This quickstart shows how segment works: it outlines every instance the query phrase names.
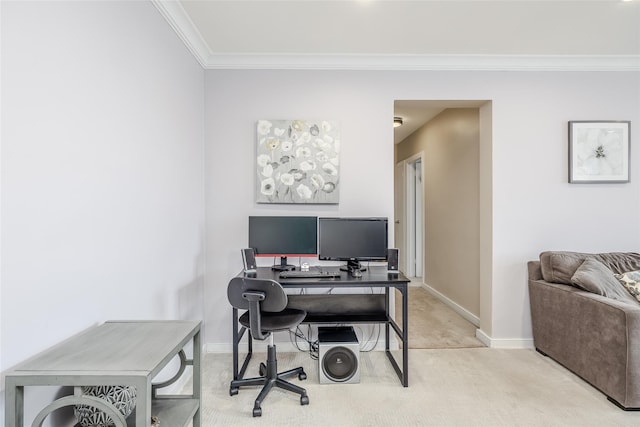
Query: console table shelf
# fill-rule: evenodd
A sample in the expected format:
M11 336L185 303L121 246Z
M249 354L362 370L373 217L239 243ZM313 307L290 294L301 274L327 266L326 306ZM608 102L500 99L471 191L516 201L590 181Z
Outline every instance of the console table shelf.
M167 399L156 399L152 400L152 414L158 417L161 426L185 427L189 426L191 421L199 408L200 404L198 399L185 399L169 398ZM128 418L128 427L135 427L135 419L133 415Z
M114 420L116 427L149 427L152 415L158 417L161 425L169 427L200 427L201 363L200 321L110 321L91 328L35 356L7 373L5 381L5 426L10 427L24 427L24 387L43 386L74 386L74 396L65 396L49 404L36 415L33 426L40 427L50 413L62 407L80 404L92 406L105 411ZM116 385L136 387L137 398L136 408L126 422L114 405L105 400L87 397L81 394L80 387L89 385ZM193 366L192 394L186 395L164 395L155 393L158 389L169 386L181 377L187 365ZM174 377L160 384L153 384L153 379L177 355L180 360L180 367ZM193 355L188 361L183 349L192 341Z

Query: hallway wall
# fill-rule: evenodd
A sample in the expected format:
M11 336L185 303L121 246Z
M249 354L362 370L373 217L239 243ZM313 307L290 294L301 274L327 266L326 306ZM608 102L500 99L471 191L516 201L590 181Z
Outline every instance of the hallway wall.
M422 151L424 155L424 266L423 281L428 285L477 317L480 317L479 237L479 113L477 108L451 108L443 111L396 146L396 162L406 159Z

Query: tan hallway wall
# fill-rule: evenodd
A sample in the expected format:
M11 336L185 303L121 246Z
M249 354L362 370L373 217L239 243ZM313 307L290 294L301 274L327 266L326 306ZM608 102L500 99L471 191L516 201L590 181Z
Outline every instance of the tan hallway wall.
M479 110L475 108L453 108L445 110L396 146L396 162L406 159L419 152L424 151L424 201L425 205L424 220L424 282L474 315L479 317L480 306L479 291Z

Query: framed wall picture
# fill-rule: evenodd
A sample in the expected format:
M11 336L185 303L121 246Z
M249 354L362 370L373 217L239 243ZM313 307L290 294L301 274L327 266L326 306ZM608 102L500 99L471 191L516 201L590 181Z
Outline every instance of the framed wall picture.
M630 121L569 121L569 183L626 183L630 181Z
M305 204L338 204L340 185L340 122L325 120L258 120L257 125L257 150L256 165L257 169L256 194L256 203Z

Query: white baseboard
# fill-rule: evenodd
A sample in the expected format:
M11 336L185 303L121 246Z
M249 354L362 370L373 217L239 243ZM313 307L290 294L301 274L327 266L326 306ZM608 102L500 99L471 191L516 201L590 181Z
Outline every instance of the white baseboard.
M231 354L233 350L231 343L209 343L204 346L204 353ZM299 350L294 344L288 341L284 342L276 342L275 343L278 352L294 352ZM253 351L257 353L266 352L266 348L268 341L261 341L255 340L253 344ZM239 347L239 352L242 354L247 352L247 344L243 341ZM302 350L307 350L307 347L302 347L302 343L299 348Z
M208 343L203 346L203 353L210 353L231 354L233 350L231 343ZM379 340L360 341L360 346L361 350L372 351L385 351L384 333L383 329ZM306 351L307 347L304 343L300 343L299 348L290 341L276 341L277 351L286 352ZM254 339L253 348L254 352L266 352L267 341L261 342ZM399 349L398 340L390 336L390 349L395 350ZM245 339L240 343L239 350L240 353L247 353L247 345Z
M483 331L480 329L476 329L476 337L488 347L490 348L503 349L534 349L534 344L533 339L515 338L506 339L500 338L493 338L489 336Z
M422 282L422 287L428 292L434 296L439 300L454 310L458 314L465 319L477 327L481 326L479 317L475 315L446 296L430 286Z
M483 344L489 348L491 348L491 338L480 329L476 329L476 335L475 333L476 338L482 342Z
M480 329L476 329L476 338L478 339L489 348L506 349L535 349L533 339L529 339L513 338L509 339L493 338ZM231 343L207 343L202 350L206 353L215 353L228 354L232 353L232 347ZM372 341L361 342L361 348L366 349L370 349L374 346L373 351L385 351L384 340L381 340L376 343ZM287 341L285 342L276 342L279 351L288 352L300 351L293 343ZM265 352L263 346L266 345L259 342L254 342L254 351L259 352ZM391 339L390 344L391 350L399 350L398 340ZM246 352L246 343L241 343L240 350L241 353Z
M206 353L222 353L220 354L232 353L232 343L208 343L203 346L203 352ZM240 347L240 351L244 351L246 344L245 344Z

